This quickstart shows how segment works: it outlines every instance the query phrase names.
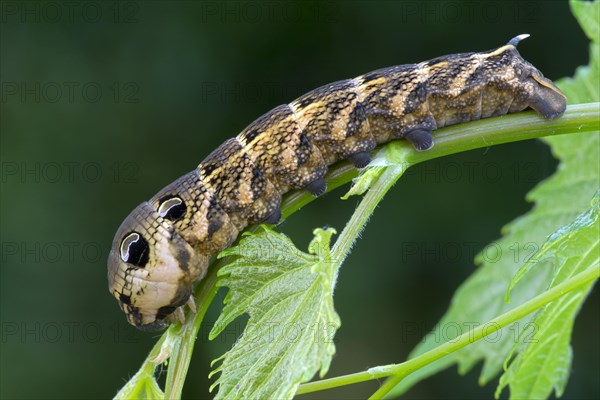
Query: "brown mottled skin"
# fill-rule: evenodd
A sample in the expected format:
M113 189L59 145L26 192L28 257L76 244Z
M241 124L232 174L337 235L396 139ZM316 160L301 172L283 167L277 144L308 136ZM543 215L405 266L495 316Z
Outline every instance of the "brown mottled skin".
M306 189L317 196L326 189L324 178L329 165L347 158L360 168L369 163L369 153L379 144L405 137L420 152L433 146L432 131L441 127L533 108L543 117L550 119L561 115L566 107L566 98L554 84L520 56L515 47L523 35L497 49L486 52L448 55L418 64L402 65L377 70L353 79L339 81L313 90L289 104L277 107L254 121L235 138L228 140L211 153L195 170L185 175L136 208L125 220L117 231L109 258L108 275L110 292L117 298L130 323L143 330L158 330L168 326L168 316L188 301L194 284L205 276L211 257L229 246L247 225L260 222L275 223L279 220L282 194L292 189Z

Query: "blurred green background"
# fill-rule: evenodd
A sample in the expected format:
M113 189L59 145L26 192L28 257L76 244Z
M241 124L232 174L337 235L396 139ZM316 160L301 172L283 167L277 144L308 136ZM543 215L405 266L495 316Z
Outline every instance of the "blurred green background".
M571 75L576 67L587 62L587 42L564 1L487 2L461 1L284 1L198 1L66 2L2 1L1 6L1 315L1 398L110 398L138 368L158 336L132 329L107 291L106 260L113 235L121 221L133 208L179 176L193 169L212 149L266 111L320 85L390 65L417 62L448 53L485 50L500 46L519 33L533 35L519 46L522 55L552 79ZM341 271L335 300L343 325L336 338L337 353L328 376L360 371L372 366L401 361L443 314L456 287L474 271L473 254L499 237L502 226L531 207L523 197L537 182L552 173L556 165L546 146L536 140L468 152L427 163L412 170L388 193ZM573 372L564 399L599 398L598 290L587 301L575 324ZM314 227L329 225L341 229L359 200L340 201L346 187L329 194L294 215L279 228L305 250ZM213 304L197 342L184 393L185 398L208 398L209 363L229 347L244 326L236 324L212 343L205 338L221 307L223 292ZM413 388L405 398L492 398L495 383L479 388L477 367L463 378L453 368ZM379 381L318 393L317 398L365 398L378 387Z

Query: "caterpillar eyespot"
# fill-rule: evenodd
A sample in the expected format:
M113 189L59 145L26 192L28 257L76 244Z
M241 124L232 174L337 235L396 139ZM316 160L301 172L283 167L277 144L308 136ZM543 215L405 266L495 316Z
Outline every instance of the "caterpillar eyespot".
M186 206L180 198L170 196L160 200L160 204L157 211L160 217L174 221L181 219L185 214L186 210Z
M108 261L109 288L132 325L144 330L164 329L168 325L167 318L188 300L194 284L205 276L211 257L228 247L249 224L261 222L276 223L281 217L280 205L283 194L292 189L305 189L317 196L325 192L326 184L323 178L331 164L341 160L349 160L359 169L370 163L370 152L378 145L397 139L406 139L419 151L426 151L434 145L433 130L446 126L521 111L530 107L549 120L561 115L566 109L566 98L556 86L518 53L515 46L529 35L519 35L503 46L486 52L453 54L420 63L383 68L352 79L342 80L316 89L287 104L276 107L253 122L236 137L228 140L207 156L195 170L186 174L134 209L117 230Z
M134 266L143 268L148 263L148 244L146 240L136 232L132 232L125 237L122 242L120 248L121 260L126 263L134 265Z

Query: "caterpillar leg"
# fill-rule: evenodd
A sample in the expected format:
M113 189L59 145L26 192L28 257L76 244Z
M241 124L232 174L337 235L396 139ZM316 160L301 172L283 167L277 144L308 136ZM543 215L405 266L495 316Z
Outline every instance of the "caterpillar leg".
M196 314L197 311L193 295L190 295L185 305L179 307L171 314L164 319L170 323L180 322L182 325L185 321L184 308L186 304L189 308L191 314ZM166 361L170 356L170 351L167 347L163 346L159 353L153 361L155 363L158 365Z
M194 295L190 295L186 303L178 307L170 314L164 319L171 323L180 322L181 324L185 323L186 319L184 309L187 304L190 310L190 314L195 314L197 312L195 302L193 296Z
M314 196L317 197L321 195L326 192L327 185L324 179L320 178L308 184L305 188L308 191Z
M183 308L185 306L180 306L175 309L173 313L169 314L165 319L167 321L171 323L180 322L181 324L185 323L185 314Z
M417 129L410 131L404 136L413 146L417 151L424 151L432 148L434 144L432 135L430 130L426 130L421 128L417 128Z
M274 225L278 223L281 219L282 215L281 209L277 208L275 211L266 218L263 221L264 224L270 224Z
M348 156L348 159L356 168L361 169L365 167L370 163L371 159L369 152L363 151L364 152L359 152Z
M196 314L197 311L194 298L193 295L190 295L186 304L190 309L191 313Z
M566 108L566 98L552 82L542 77L538 77L538 81L545 83L538 86L531 97L528 105L539 113L543 117L546 119L553 119L563 114Z

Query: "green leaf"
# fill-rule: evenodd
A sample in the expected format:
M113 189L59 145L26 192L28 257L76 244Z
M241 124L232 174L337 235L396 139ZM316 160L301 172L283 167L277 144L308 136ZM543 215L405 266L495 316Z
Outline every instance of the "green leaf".
M597 1L592 1L570 0L571 11L578 21L581 27L591 41L597 43L600 41L600 20L598 16L600 15L600 3Z
M172 398L172 396L166 396L156 381L154 374L157 367L166 362L171 355L174 349L180 346L181 338L177 327L172 325L163 335L154 347L138 371L121 389L116 395L114 399L159 399ZM169 391L167 384L167 395Z
M329 246L331 236L336 232L332 229L315 229L315 236L309 247L310 254L299 251L289 238L263 226L257 233L245 235L238 245L224 251L219 257L232 256L236 258L219 271L219 285L229 287L224 309L210 334L211 339L217 336L232 321L246 312L250 318L242 335L231 350L221 357L222 364L211 373L222 372L213 386L219 385L218 398L292 398L300 383L308 381L319 371L322 377L327 371L335 350L333 336L341 324L333 305L333 291L338 263L332 262Z
M526 275L512 293L510 305L502 300L513 277L525 262L540 248L546 237L560 227L569 224L580 212L588 207L587 201L598 189L600 178L600 138L597 131L591 133L549 137L542 139L551 146L552 153L560 162L557 172L528 193L527 200L535 203L532 210L503 228L503 238L487 247L476 257L476 263L480 265L477 271L457 289L449 309L433 330L410 354L410 359L429 350L454 337L447 335L450 326L461 328L455 333L463 333L515 307L543 291L548 285L551 271L545 269ZM501 371L503 359L510 353L515 341L530 324L532 315L502 330L490 340L482 340L425 367L408 376L390 393L390 397L403 393L419 381L454 364L458 364L459 372L464 375L479 361L484 360L479 380L482 385L490 381ZM556 82L568 97L569 105L584 102L596 102L600 100L600 45L596 34L590 50L591 65L577 69L575 77ZM590 36L597 32L599 0L594 2L571 2L574 13L578 16L583 27Z
M114 399L121 400L136 399L163 400L165 397L163 392L154 378L154 371L156 364L152 362L147 361L140 369L115 396Z
M596 0L592 2L586 1L576 1L570 0L571 10L578 20L582 28L590 39L590 61L589 65L577 68L574 78L563 78L557 84L567 96L569 104L578 104L597 101L600 97L600 84L599 86L600 68L600 1Z
M572 355L570 340L575 317L582 304L594 283L593 282L563 296L545 307L537 314L531 325L533 331L523 334L524 343L518 343L518 354L512 361L502 376L496 392L497 399L503 388L510 385L510 399L543 399L548 398L553 388L558 398L564 391L570 371ZM554 268L553 279L549 288L554 287L575 275L589 269L598 269L600 265L600 225L598 216L600 212L600 191L595 196L590 209L579 215L573 223L556 231L533 258L524 265L511 284L513 288L525 274L530 274L550 263ZM510 362L510 356L505 362Z
M396 167L400 166L402 167L398 172L400 176L410 167L415 164L412 159L413 151L412 145L407 144L402 141L393 141L377 150L373 159L365 169L361 170L359 176L353 179L352 188L342 197L343 201L354 195L362 195L372 186L381 175L387 167L392 166Z
M359 176L353 180L352 188L340 199L347 200L351 196L364 194L379 177L384 171L385 167L381 167L369 167L361 171Z

